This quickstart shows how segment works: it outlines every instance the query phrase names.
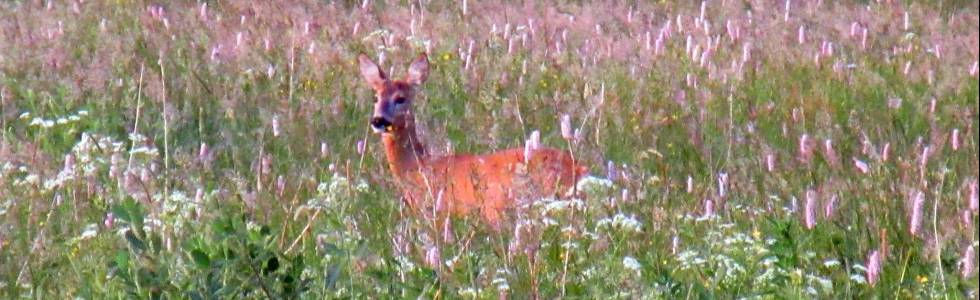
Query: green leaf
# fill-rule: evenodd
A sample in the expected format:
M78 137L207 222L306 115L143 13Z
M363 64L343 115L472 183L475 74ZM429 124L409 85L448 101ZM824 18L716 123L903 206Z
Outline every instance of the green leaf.
M204 252L199 249L195 249L189 252L192 259L199 268L208 268L211 266L211 262L209 256Z
M117 267L123 269L127 269L129 265L129 255L130 254L125 251L121 250L117 252L115 256L114 261Z

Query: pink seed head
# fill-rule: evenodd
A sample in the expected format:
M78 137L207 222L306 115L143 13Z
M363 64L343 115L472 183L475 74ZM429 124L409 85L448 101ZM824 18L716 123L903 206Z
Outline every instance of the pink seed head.
M65 157L64 166L64 170L67 171L71 171L75 169L76 160L74 155L68 153Z
M860 173L864 174L868 174L870 171L869 165L865 162L856 158L852 158L855 167Z
M980 200L978 196L978 183L975 179L974 182L969 185L970 209L975 213L980 212Z
M441 263L441 250L436 246L433 245L426 248L424 260L425 264L431 268L438 268Z
M961 270L961 274L962 278L967 279L971 278L976 274L977 268L976 264L977 256L976 251L974 245L970 245L964 252L963 256L960 263Z
M878 282L880 273L882 268L881 261L881 256L879 250L875 250L869 254L867 261L867 280L870 285L873 286Z
M710 199L706 199L704 205L704 215L705 217L709 217L714 215L714 202Z
M951 146L954 151L959 149L961 145L960 140L960 133L959 129L953 129L952 131L950 141L951 139Z
M561 134L564 139L569 140L574 139L573 133L570 116L565 114L560 117L560 124Z
M833 216L835 211L835 207L838 200L837 195L833 195L825 204L824 209L824 217L827 219L831 219Z
M810 147L810 138L808 134L804 134L800 136L798 145L799 151L799 160L804 163L809 163L812 157L812 150Z
M356 143L356 150L359 155L363 155L366 149L366 145L364 140L358 140Z
M814 190L810 189L805 192L805 225L807 229L811 229L815 227L817 221L816 218L816 208L817 204L816 202L817 194Z
M912 209L910 217L909 226L910 233L913 235L917 235L921 228L922 218L923 218L922 214L923 206L925 202L925 194L921 191L915 191L912 201Z
M891 143L886 143L883 148L882 151L881 159L883 162L887 162L889 159L891 150L890 152L891 145L889 144Z

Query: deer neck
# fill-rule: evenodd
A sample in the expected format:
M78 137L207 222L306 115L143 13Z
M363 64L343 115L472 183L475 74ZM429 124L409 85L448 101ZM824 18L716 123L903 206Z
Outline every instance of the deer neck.
M415 127L414 120L409 120L404 127L395 129L391 132L382 135L382 141L391 172L400 178L407 172L417 171L422 164L428 159L424 146L418 138Z

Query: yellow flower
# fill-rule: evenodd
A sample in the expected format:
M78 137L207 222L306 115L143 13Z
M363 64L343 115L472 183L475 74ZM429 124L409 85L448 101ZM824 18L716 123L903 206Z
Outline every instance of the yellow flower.
M918 275L916 279L919 283L924 284L928 282L929 280L927 276Z
M447 61L451 59L452 58L451 54L447 52L448 53L443 54L442 56L442 60Z

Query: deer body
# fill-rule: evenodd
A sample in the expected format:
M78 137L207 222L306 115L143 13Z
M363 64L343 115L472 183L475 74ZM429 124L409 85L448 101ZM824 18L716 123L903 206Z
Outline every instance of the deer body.
M462 216L478 213L490 224L497 225L504 210L515 207L521 199L532 199L559 194L575 184L576 180L585 173L586 168L576 165L570 153L550 148L526 149L510 149L483 155L454 155L437 157L429 156L417 135L412 107L416 89L428 76L428 60L423 54L410 66L408 79L393 81L388 79L376 64L362 54L359 60L362 75L375 90L377 98L371 124L372 128L381 134L382 143L389 166L408 206L415 211L433 211L441 218L449 215Z

